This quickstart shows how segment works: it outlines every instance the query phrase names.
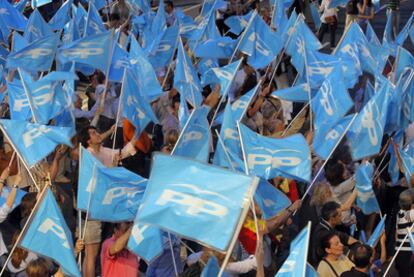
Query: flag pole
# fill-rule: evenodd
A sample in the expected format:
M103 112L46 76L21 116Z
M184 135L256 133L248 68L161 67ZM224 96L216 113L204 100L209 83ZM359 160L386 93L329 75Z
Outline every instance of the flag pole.
M40 193L39 198L38 198L36 203L28 217L27 221L26 222L18 236L16 241L11 250L5 262L3 267L0 272L0 276L2 276L15 250L20 242L21 239L24 233L31 222L31 221L41 202L43 202L44 195L50 185L50 174L48 175L49 179L49 180L48 184L44 186L44 187Z
M223 149L224 152L227 160L232 170L232 171L236 171L232 163L226 147L224 144L224 143L221 138L219 133L218 132L216 128L215 130L216 134L218 138L218 141Z
M187 121L181 131L172 151L171 152L171 157L174 153L177 145L179 143L182 137L184 132L189 124L190 121L195 112L195 108L191 113Z
M284 137L289 129L290 129L293 124L293 121L294 123L305 110L309 105L309 103L306 103L304 106L299 112L291 121L283 132L282 135L282 137Z
M311 90L310 75L308 66L307 57L306 44L304 40L302 40L304 49L305 66L306 76L308 86L307 90L309 103L309 111L310 125L309 127L312 132L313 130L313 118L312 105L311 100L312 102L311 95Z
M345 135L346 134L356 118L358 114L357 112L353 117L351 121L346 128L337 142L332 150L328 156L328 157L324 162L319 170L312 180L312 181L305 192L301 199L303 201L306 196L310 191L310 190L314 184L315 184L317 179L321 173L325 166L336 149Z
M229 61L229 65L231 63L235 56L241 43L244 38L246 34L246 33L250 27L254 20L257 14L257 10L254 10L254 11L248 23L248 24L242 34L237 44Z
M179 34L178 34L176 39L174 51L172 54L172 55L167 71L165 76L161 85L161 89L163 90L165 85L168 78L168 76L172 68L174 57L174 55L176 50L178 51L177 49L178 43L180 36Z

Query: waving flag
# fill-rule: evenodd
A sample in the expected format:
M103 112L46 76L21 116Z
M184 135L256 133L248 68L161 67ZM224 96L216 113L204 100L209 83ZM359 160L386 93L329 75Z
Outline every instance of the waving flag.
M256 12L252 16L250 26L243 32L245 32L239 43L239 50L249 56L248 59L248 63L256 69L264 68L266 66L275 59L283 47L280 36L272 31L270 28Z
M291 202L287 196L272 185L268 181L261 179L255 194L254 198L256 202L260 208L263 214L264 219L269 219L277 215L278 213L291 205Z
M156 15L153 20L152 24L151 29L152 34L156 35L162 33L166 28L167 27L166 22L166 14L165 12L164 1L162 0L159 1L158 9Z
M284 100L296 102L307 102L309 101L309 97L308 92L310 88L308 84L307 83L303 83L294 86L281 89L274 91L271 95ZM311 95L311 99L316 93L316 91L312 91Z
M248 14L239 16L237 15L231 16L226 19L225 19L224 23L231 29L229 31L236 35L240 35L244 28L247 27L249 21L253 13L251 10Z
M197 108L193 111L185 128L183 129L179 139L176 144L173 153L174 155L191 158L200 161L207 162L209 156L210 136L210 131L208 122L207 117L209 110L207 107L204 106Z
M134 69L132 71L135 75L137 80L139 80L140 92L143 97L149 102L151 102L161 95L162 89L160 84L155 73L154 69L151 64L146 57L142 49L139 45L135 38L136 37L131 36L130 52L129 55L130 67Z
M19 1L20 2L14 4L15 9L19 11L20 13L24 13L23 12L27 4L28 0L23 0Z
M52 2L52 0L31 0L31 5L33 9L43 6Z
M7 68L16 68L20 67L26 70L31 71L35 70L38 71L45 71L49 70L53 62L56 50L59 40L59 34L58 33L50 35L35 41L19 51L10 54L7 58Z
M235 47L236 47L237 41L232 39L226 36L224 37L220 37L216 39L209 39L205 41L199 43L194 52L195 56L202 58L209 58L226 59L230 57L234 51Z
M2 18L1 16L0 19L0 39L4 44L8 44L8 38L10 34L10 30Z
M399 148L398 145L394 145L394 151L397 151L397 156L399 159L401 163L402 170L408 184L410 183L411 176L414 171L414 157L413 159L414 152L414 148L412 142L411 143L407 145L404 149Z
M257 185L257 178L247 176L184 158L157 154L153 159L152 168L143 204L137 215L138 222L157 225L161 228L198 241L222 251L228 248L230 240L233 236L242 211L248 208L251 196ZM224 186L217 186L217 182L227 184Z
M82 37L85 29L87 13L83 7L82 5L77 5L79 6L72 5L72 13L74 14L73 18L75 19L76 23L76 24L79 28L80 37L81 35Z
M315 26L317 30L319 29L321 25L321 21L319 13L319 6L318 1L314 1L310 3L310 9L312 18L314 22Z
M83 36L85 37L106 32L106 30L104 26L100 16L97 10L94 5L91 2L89 5L88 12L86 20L85 30Z
M43 18L39 11L35 9L30 16L28 23L24 32L24 37L27 42L31 43L46 36L49 36L53 34L53 31Z
M400 103L400 110L399 117L401 121L401 128L406 129L410 123L414 121L414 100L413 96L414 90L414 68L410 68L407 70L403 71L397 83L396 89L396 93L401 96Z
M345 7L349 1L347 0L334 0L332 1L331 1L328 7L329 8L334 8L340 6Z
M220 271L220 267L217 259L215 256L211 256L208 261L202 272L200 277L213 277L218 276ZM229 277L229 275L224 272L221 276L225 277Z
M154 259L161 255L163 251L163 242L162 233L160 229L152 225L142 224L135 220L128 242L128 249L135 253L139 257L144 259L147 263L151 263Z
M247 127L241 124L239 130L246 157L249 170L252 174L256 175L265 179L270 179L279 176L283 176L307 182L310 182L311 174L310 153L308 144L303 136L298 134L282 139L271 138L262 136L251 130Z
M317 131L325 125L332 126L336 124L349 110L353 106L353 102L342 80L342 72L340 67L338 66L324 81L317 94L312 101L312 108L314 115L314 126Z
M381 219L381 220L378 224L374 230L372 234L367 242L368 245L374 248L379 240L382 234L385 230L385 225L386 215L384 215Z
M32 124L24 121L10 120L2 119L4 120L0 120L0 128L3 132L9 138L16 149L20 154L28 166L31 167L51 153L59 144L65 144L71 147L71 138L70 136L71 132L70 128L59 127L36 124Z
M24 31L26 27L27 22L27 18L26 18L14 7L8 2L10 1L0 1L0 15L9 28L14 29L21 31Z
M380 208L374 192L372 186L373 167L371 164L366 162L366 163L362 164L357 167L355 176L356 182L357 198L356 200L357 204L361 209L364 214L378 213L380 212Z
M401 46L398 50L397 54L396 63L395 73L396 79L400 78L400 76L407 67L409 68L411 67L412 68L414 64L414 58L410 52L404 48L402 47Z
M59 207L50 189L47 190L44 197L32 221L24 235L20 244L24 248L57 261L62 269L65 275L72 276L81 276L75 260L73 242L71 232L67 226Z
M20 205L22 198L26 195L26 191L20 189L16 189L16 197L12 207L12 210L16 208L16 207ZM0 199L0 207L1 207L5 204L10 193L12 189L13 188L7 187L3 187L1 192Z
M48 23L51 28L55 30L59 30L63 29L66 23L70 20L70 16L69 15L73 0L66 0L63 4L55 14L50 20Z
M174 78L174 87L189 101L196 107L200 105L202 101L202 97L201 92L202 88L196 72L189 57L188 56L182 42L180 37L178 46L177 63Z
M217 26L215 22L215 12L211 11L204 17L202 17L200 22L192 32L190 38L190 46L193 51L194 47L200 40L203 41L210 39L216 39L221 36L220 35Z
M126 118L133 124L136 129L135 131L135 135L139 135L151 121L155 123L159 123L149 103L142 97L140 93L140 89L133 75L129 70L125 70L125 71L122 83L122 90L120 100L121 114Z
M368 101L357 117L354 123L348 132L347 137L351 146L353 160L358 160L375 154L380 151L382 138L383 136L387 113L389 105L389 84L384 84L374 97Z
M91 219L114 222L133 220L140 204L146 187L147 180L138 175L131 172L122 167L105 168L95 157L82 147L81 152L81 165L79 173L78 200L77 209L89 210L89 215Z
M202 77L202 85L213 84L220 84L220 95L225 96L228 94L229 90L234 79L242 63L242 59L222 67L213 68L206 72Z
M58 50L57 56L58 62L62 65L73 62L78 62L87 65L89 65L102 71L102 72L106 72L109 65L111 61L111 57L113 38L113 33L110 31L98 34L86 37L72 42L66 45L61 46Z
M10 115L12 120L25 120L29 121L32 117L31 109L25 91L20 83L15 83L7 82L8 93L9 97ZM32 101L34 102L36 101L43 102L41 98L33 97Z
M75 18L72 18L65 26L63 32L62 43L64 44L68 44L79 39L80 37L79 29L77 24Z
M279 270L275 276L276 277L300 276L303 277L307 276L306 274L308 265L307 264L307 260L309 245L309 241L311 229L311 223L309 222L308 224L298 235L291 243L290 248L290 252L288 257Z
M286 13L285 5L285 1L283 0L275 0L275 3L276 7L273 6L273 11L274 13L272 19L272 24L276 29L276 33L281 34L288 24L288 19Z
M130 68L130 63L129 56L128 52L123 49L119 44L115 42L114 45L112 59L111 65L109 73L109 80L113 82L121 82L123 75L124 69L126 68Z
M374 45L381 46L381 44L374 30L369 22L367 22L367 24L365 34L368 41L370 43Z
M176 50L178 40L179 30L178 26L175 25L168 28L161 34L160 33L161 38L158 43L152 46L150 50L146 50L149 60L154 68L155 69L161 68L169 64L174 54L175 48Z
M260 87L260 81L256 86L233 102L232 106L231 106L233 118L235 119L235 122L240 121L241 121L245 114L245 113L253 98L259 89Z

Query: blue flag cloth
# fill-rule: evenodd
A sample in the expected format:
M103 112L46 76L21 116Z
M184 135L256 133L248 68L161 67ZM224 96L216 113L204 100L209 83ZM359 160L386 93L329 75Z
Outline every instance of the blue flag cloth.
M312 146L314 153L318 155L321 159L325 160L329 158L329 154L332 152L347 128L349 128L357 114L352 114L345 117L333 126L329 127L329 126L324 125L319 129L315 129L315 133Z
M203 75L210 69L217 67L219 67L218 59L207 58L203 58L199 60L197 67L198 72L202 75Z
M129 57L130 59L130 66L133 70L133 72L138 80L141 80L137 85L141 86L140 91L141 95L149 102L151 102L161 95L162 89L155 72L154 69L136 40L132 35L131 40Z
M413 156L414 152L414 148L411 141L411 143L410 144L406 146L403 150L400 149L398 150L401 161L402 168L404 172L404 175L406 179L407 183L410 183L411 176L414 172L414 158Z
M334 8L340 6L345 7L349 1L347 0L332 0L329 5L328 8Z
M310 89L309 85L306 83L302 83L304 84L299 84L294 86L281 89L272 92L272 96L274 96L281 99L294 102L308 102L309 100L308 90ZM315 91L311 91L311 97L312 99L315 95Z
M261 177L267 180L278 176L282 176L299 180L309 182L311 177L311 167L309 147L304 137L298 134L282 139L271 138L262 136L254 132L241 123L239 131L242 141L249 170L254 175Z
M368 101L357 117L354 123L349 130L347 137L351 146L351 149L353 160L358 160L375 154L380 151L382 138L383 136L389 102L389 84L384 84L374 97Z
M35 41L22 49L16 52L10 54L7 58L7 68L16 68L20 67L26 70L31 71L48 71L50 68L53 62L59 39L60 34L56 33L51 35Z
M248 176L184 158L157 154L153 159L152 168L142 206L138 212L137 217L138 222L157 225L161 228L198 241L224 252L228 248L230 240L234 235L235 228L239 220L242 210L247 209L253 192L256 188L258 181L256 177ZM226 185L217 186L218 182ZM187 222L192 222L191 226Z
M321 25L321 21L319 13L319 8L318 1L314 1L310 3L310 9L312 18L314 22L315 26L317 30L319 29Z
M49 36L53 34L53 31L43 18L39 11L35 9L30 16L29 19L28 23L24 32L24 37L27 42L31 43L46 36Z
M381 219L381 220L377 225L372 234L367 242L368 245L374 248L379 240L382 234L385 230L385 225L386 215L384 215Z
M400 130L393 137L393 141L394 143L390 143L390 144L387 150L390 154L390 161L388 167L388 172L390 175L390 179L391 177L392 184L396 184L400 178L399 179L400 173L400 168L398 162L398 153L396 153L395 148L395 143L398 148L398 149L402 148L403 141L404 137L404 132Z
M20 2L14 4L15 9L19 11L20 13L24 13L23 12L27 4L28 0L23 0L19 1Z
M34 10L35 8L43 6L52 2L52 0L31 0L31 5Z
M81 275L75 260L73 242L71 232L67 226L59 207L50 189L48 187L45 195L38 209L22 239L20 245L26 249L55 260L61 267L65 275L80 277Z
M85 1L87 0L81 0L83 3L88 4L93 4L96 8L98 10L102 9L106 4L106 2L105 0L91 0ZM112 2L114 1L111 0L107 1L110 4L114 3Z
M16 29L20 31L24 31L26 27L27 22L27 18L26 18L14 7L8 2L10 1L0 1L0 15L9 28L14 29Z
M128 52L123 49L119 44L115 42L113 52L111 65L109 73L109 80L113 82L121 82L125 68L130 68L130 63L129 56Z
M203 41L210 39L216 39L220 37L220 34L218 30L217 26L215 22L215 12L211 11L204 17L202 17L200 22L192 32L190 38L190 46L193 51L195 46L200 40Z
M330 75L334 71L335 67L341 67L341 61L337 57L330 55L310 50L309 52L306 48L306 60L307 62L306 67L303 73L304 75L307 74L309 75L309 80L311 88L316 89L320 87L323 83L329 74ZM339 70L337 74L342 75Z
M381 46L381 44L374 30L369 22L367 22L367 24L365 34L367 39L369 43L379 46Z
M410 52L404 48L402 47L400 47L398 51L396 63L395 76L397 80L401 77L400 76L407 67L413 67L414 62L414 58Z
M259 82L256 86L233 102L232 107L232 112L235 122L240 121L241 121L245 113L253 98L257 92L260 87L260 83Z
M256 191L254 198L257 204L260 208L263 214L264 219L269 219L277 215L278 213L291 205L290 199L282 192L276 188L267 181L263 179L261 179Z
M314 114L314 128L317 130L323 127L332 126L336 124L349 110L354 104L342 80L342 70L338 65L332 73L330 73L323 83L318 92L311 102L311 106Z
M356 200L357 204L361 209L364 214L378 213L380 212L380 208L374 192L372 186L373 167L370 163L366 162L366 163L359 165L356 170L355 178L356 182L357 198Z
M283 0L275 0L275 4L273 4L277 6L273 9L274 14L273 15L273 21L272 23L275 28L277 33L283 36L282 32L286 29L286 26L288 26L288 19L286 13L285 5L285 1Z
M0 207L1 207L5 204L8 197L12 189L9 187L3 187L0 197ZM20 205L22 199L26 193L24 190L18 189L17 189L15 201L14 202L12 208L13 209Z
M205 106L201 106L203 107L196 108L192 113L186 126L182 131L182 133L179 139L176 143L173 153L174 155L179 156L186 157L205 162L209 161L208 160L209 155L210 139L211 139L210 130L207 118L207 116L209 109Z
M195 56L202 58L209 58L226 59L230 57L234 51L237 41L232 39L226 36L215 39L209 39L203 42L199 42L194 52Z
M90 219L113 222L130 221L134 219L139 206L145 191L147 180L139 175L133 173L122 167L107 168L98 162L96 158L86 150L82 148L81 153L81 167L79 173L78 200L78 208L84 210L89 210L89 215Z
M217 258L215 256L211 256L208 261L201 274L201 277L217 277L220 271L220 266L219 266ZM229 276L225 273L223 273L222 275L223 277L227 277Z
M111 56L113 41L113 34L111 30L107 32L98 34L86 37L72 42L66 45L60 47L57 52L57 57L59 64L63 65L67 63L78 62L87 65L89 65L102 71L102 72L106 72L111 62Z
M51 28L55 30L59 30L63 29L66 23L70 20L70 16L69 15L73 0L66 0L63 4L55 14L50 20L48 23Z
M126 118L133 124L136 129L135 131L135 135L139 135L151 121L158 124L158 120L155 115L149 103L143 98L139 92L141 88L138 87L138 82L130 71L126 69L124 75L122 85L121 100L120 106L122 110L120 114Z
M282 41L281 37L270 29L270 28L256 12L254 12L251 19L251 23L249 27L244 31L244 35L241 39L239 46L239 50L244 53L248 55L248 63L256 69L265 68L269 63L273 61L283 47Z
M74 15L73 19L74 18L79 29L79 33L82 38L85 29L87 13L85 9L84 9L82 5L77 5L79 6L72 5L72 12Z
M157 13L152 22L151 30L152 34L156 35L161 33L167 28L166 21L166 15L165 11L164 2L165 1L161 0L159 2Z
M407 19L406 23L403 28L398 34L395 39L394 43L399 46L402 46L407 38L409 34L409 31L412 25L414 15L412 14L408 20Z
M94 5L91 2L89 5L87 17L86 19L85 30L83 35L84 37L88 36L102 33L106 32L106 30L104 26L100 16L97 10Z
M319 277L319 276L316 270L308 263L307 262L306 269L306 275L304 276L309 277Z
M303 277L308 276L306 275L307 267L307 258L309 246L309 239L311 230L311 226L310 221L307 226L303 229L291 243L290 248L290 252L288 257L283 264L275 276L276 277L300 276Z
M8 26L6 24L2 18L1 16L0 19L0 39L3 43L8 44L8 38L10 34L10 30Z
M0 128L9 138L16 149L20 154L28 166L31 167L51 153L59 144L65 144L71 147L71 129L62 127L49 126L37 124L32 124L24 121L8 120L4 119L0 121Z
M185 50L181 39L180 37L178 45L177 63L174 78L174 86L180 93L182 95L196 107L200 105L202 101L202 97L201 92L202 88L199 79L191 61L187 54L186 50Z
M68 44L79 39L80 38L80 34L78 26L76 22L75 18L72 18L65 26L63 32L62 43L64 44Z
M32 113L30 107L29 101L23 88L20 83L15 83L7 82L7 84L9 99L10 115L12 120L25 120L29 121L32 117ZM33 102L37 101L41 101L40 97L39 99L34 97L32 100Z
M162 254L163 250L163 244L162 233L160 229L154 226L146 224L142 224L136 221L135 220L128 242L128 249L129 249L141 258L142 258L149 264L156 258Z
M213 84L220 84L220 95L225 96L228 94L229 90L234 79L239 69L243 59L237 61L222 67L213 68L206 72L202 77L202 85Z
M180 126L180 130L183 130L187 121L189 120L190 114L188 107L187 100L186 102L185 97L180 95L180 105L178 111L178 117Z
M244 28L247 27L248 23L253 12L249 12L248 14L240 16L235 15L233 16L228 17L224 22L230 29L229 31L236 35L240 35Z
M170 63L177 45L179 30L178 26L175 25L168 28L161 34L161 38L159 41L159 43L153 46L150 51L147 51L149 60L154 68L157 69L165 66Z
M14 31L12 40L13 38L12 44L13 42L13 47L12 52L16 52L19 51L24 48L28 45L28 42L24 39L25 38L18 33Z

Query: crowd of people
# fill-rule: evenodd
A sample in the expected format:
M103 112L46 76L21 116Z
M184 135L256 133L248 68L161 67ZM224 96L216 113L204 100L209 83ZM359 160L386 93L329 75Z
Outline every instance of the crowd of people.
M55 261L18 246L13 249L36 204L38 192L34 183L41 188L49 183L67 224L75 239L75 257L80 257L82 275L86 277L135 276L161 277L178 276L200 276L210 257L215 256L221 266L224 260L224 254L194 241L181 238L176 233L163 236L163 253L148 264L128 248L127 243L132 231L132 222L113 223L88 220L84 237L79 225L84 226L88 215L83 212L79 223L76 205L79 165L79 149L81 145L106 167L121 166L145 178L149 178L152 154L157 151L171 154L182 130L179 119L180 105L185 102L191 111L191 105L180 98L180 91L173 85L175 58L168 67L154 68L163 92L151 105L159 124L151 122L139 136L135 136L135 126L125 118L117 122L120 92L123 83L108 82L104 73L98 70L88 77L78 71L77 92L75 101L76 133L72 140L73 148L61 144L47 158L30 169L36 180L32 180L4 135L0 134L0 191L8 189L8 195L0 208L0 267L6 266L3 276L23 277L64 276L62 270ZM308 223L312 222L308 261L320 277L381 276L392 261L390 276L414 276L413 252L406 234L411 231L414 220L414 177L409 184L401 172L397 182L392 181L387 169L390 157L384 150L370 159L376 164L373 186L382 213L364 214L356 204L355 171L358 161L352 161L348 141L344 138L324 167L323 172L309 194L305 195L307 184L300 181L279 176L268 182L288 196L292 204L270 219L263 219L261 210L257 207L246 216L230 261L225 268L226 276L275 276L288 256L291 242ZM260 88L248 106L242 122L252 130L262 135L276 138L297 133L303 134L311 147L314 134L308 112L302 113L303 104L279 99L271 95L273 91L291 86L294 81L296 71L285 53L278 69L273 62L266 68L256 70L244 58L228 93L230 101L235 101L261 82ZM122 31L118 43L127 49L133 19L137 14L136 1L116 0L99 11L106 28ZM255 9L273 29L271 14L272 4L267 1L230 0L216 11L216 24L221 34L236 38L223 21L232 15L242 16ZM315 33L322 43L328 31L330 36L325 48L326 52L333 50L338 42L338 7L330 7L332 0L318 1L321 25ZM344 9L346 13L345 29L355 22L365 29L367 22L374 20L374 7L371 0L349 0ZM203 87L203 104L210 109L208 119L212 119L216 109L222 112L227 101L220 101L220 85ZM354 111L360 108L366 83L372 76L364 72L359 81L349 92L355 103ZM363 236L370 237L377 224L386 213L385 231L375 245L369 246ZM172 1L166 0L164 6L167 27L176 24L178 9ZM399 33L399 0L390 0L387 4L393 15L393 37ZM306 13L310 2L298 0L287 11L288 16L293 11ZM47 21L60 5L54 2L39 9ZM1 118L11 118L6 97L0 108ZM315 174L324 162L312 155L312 169ZM27 192L15 209L14 204L19 189ZM218 141L214 130L220 128L220 124L212 124L213 145ZM411 126L406 130L405 142L409 142L413 137ZM392 69L388 64L383 71L384 76L392 76ZM73 1L75 5L83 5L87 11L89 1ZM383 148L387 147L388 135L383 138ZM32 10L28 6L24 13L29 16ZM192 61L197 69L197 58L193 56ZM276 78L270 77L275 69ZM391 260L398 249L395 261ZM158 7L151 2L154 11ZM312 27L312 20L307 20Z

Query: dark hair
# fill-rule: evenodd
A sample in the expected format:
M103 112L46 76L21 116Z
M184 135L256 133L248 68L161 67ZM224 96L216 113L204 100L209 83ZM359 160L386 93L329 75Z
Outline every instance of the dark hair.
M79 140L82 146L86 148L90 145L89 144L88 142L90 138L89 131L91 129L97 130L96 129L94 126L89 126L83 129L82 129L79 135Z
M99 84L103 84L105 80L105 76L103 72L99 71L96 72L96 78L98 79L96 79Z
M319 247L317 250L320 257L324 257L328 254L327 253L325 249L330 248L330 240L334 237L338 235L334 232L330 232L322 236L322 237L319 243Z
M373 254L373 250L369 245L361 244L360 243L353 251L353 261L356 267L360 268L364 268L369 266L370 264L371 258Z
M341 208L340 207L340 206L337 202L333 201L332 201L325 203L322 207L321 212L321 216L323 220L329 221L329 219L337 215L337 209Z
M336 162L337 163L328 164L330 165L326 168L325 175L325 176L328 182L333 186L337 186L343 182L344 181L343 176L343 175L345 171L345 167L342 163Z
M111 13L109 17L110 21L118 20L119 22L120 18L120 15L117 13Z
M410 190L405 190L401 192L399 196L399 203L398 201L401 210L407 211L410 210L413 203L413 199L412 194Z
M165 3L163 4L170 6L172 9L174 6L173 1L168 0L163 2Z
M42 277L49 276L49 265L47 261L43 258L39 258L30 262L27 267L26 269L26 273L28 277Z
M22 199L20 205L20 209L22 218L28 217L30 213L34 206L35 206L37 193L35 192L30 192L26 194L25 194Z

